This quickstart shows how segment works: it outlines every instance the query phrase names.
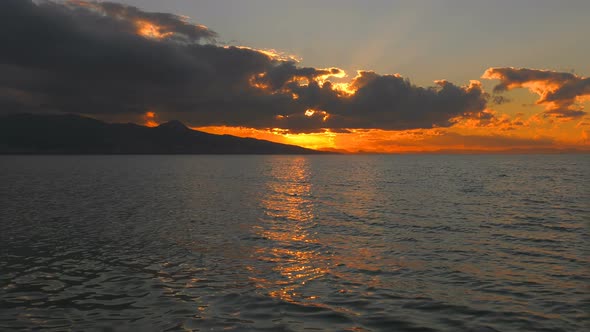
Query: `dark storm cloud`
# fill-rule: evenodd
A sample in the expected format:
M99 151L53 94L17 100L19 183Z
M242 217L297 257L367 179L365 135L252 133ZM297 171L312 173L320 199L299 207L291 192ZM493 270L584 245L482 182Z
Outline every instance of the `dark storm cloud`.
M224 97L242 89L251 75L268 70L273 64L267 55L253 51L235 48L221 48L214 45L155 40L138 35L133 21L102 14L89 6L67 6L45 1L38 5L26 0L2 0L0 4L0 12L6 13L0 22L0 40L4 46L0 54L1 82L2 86L29 92L57 109L70 112L91 113L142 111L149 107L175 110Z
M489 68L482 77L488 79L499 79L500 83L494 87L494 92L498 93L516 88L527 88L531 91L539 95L537 103L546 106L546 115L561 118L575 118L588 114L575 104L585 98L590 98L590 78L581 77L571 73L521 68L505 67L507 68Z
M408 129L451 126L453 117L477 115L485 108L487 96L478 84L462 87L441 80L433 87L417 87L398 75L381 75L365 71L346 84L330 83L330 77L344 77L344 72L337 68L322 69L298 66L295 61L268 52L242 47L220 46L214 43L217 34L203 26L193 24L183 17L162 13L148 13L136 8L115 3L78 1L61 2L18 0L1 0L0 5L0 44L0 104L4 112L24 109L36 111L47 110L88 114L104 118L133 119L149 110L157 112L161 120L177 118L194 126L223 125L263 128L284 128L296 132L312 132L328 128L338 132L350 128Z

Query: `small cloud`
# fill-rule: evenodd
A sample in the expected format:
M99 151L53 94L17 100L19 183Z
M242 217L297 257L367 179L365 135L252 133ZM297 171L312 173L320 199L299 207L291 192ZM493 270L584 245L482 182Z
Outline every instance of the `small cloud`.
M492 97L492 103L496 105L499 105L507 103L511 101L512 100L503 96L497 96L497 95Z
M514 130L518 127L527 126L526 122L522 119L523 115L522 113L516 114L514 118L506 114L498 114L496 111L489 109L484 110L484 111L472 114L467 114L456 118L454 127L459 128L484 128L503 131Z

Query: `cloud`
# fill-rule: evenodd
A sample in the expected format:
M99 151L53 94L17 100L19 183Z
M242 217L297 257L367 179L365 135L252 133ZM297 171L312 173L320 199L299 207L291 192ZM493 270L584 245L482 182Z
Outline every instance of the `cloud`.
M493 104L499 105L511 102L511 99L507 98L503 96L502 96L497 95L493 96L491 101L492 101Z
M485 79L496 79L501 80L499 84L495 86L494 91L498 93L517 88L527 88L532 92L540 96L537 103L546 107L545 115L565 119L571 119L580 117L587 114L578 103L590 99L590 78L582 77L571 73L532 69L506 67L504 68L490 68L486 70L482 77Z
M159 39L175 39L195 42L201 40L214 41L218 34L201 25L192 24L187 20L189 18L167 13L150 13L142 11L135 7L111 2L97 2L78 0L68 0L64 4L74 10L81 8L89 9L108 17L118 19L122 22L131 23L136 33L144 37Z
M334 68L330 74L314 72L304 84L287 79L282 85L276 86L273 92L288 91L296 96L295 103L306 109L305 112L285 113L279 115L273 126L294 129L299 132L311 132L321 128L329 128L334 131L340 131L350 128L398 130L419 128L448 127L455 123L451 120L457 116L474 116L485 108L487 95L483 91L479 82L472 82L469 86L460 87L446 81L438 81L434 87L423 88L415 86L408 80L398 75L382 75L369 71L359 71L357 76L344 85L337 85L329 81L313 80L319 76L336 75Z
M470 129L481 128L485 128L492 131L507 131L514 130L520 127L528 126L528 122L522 118L523 114L519 113L512 117L507 114L500 114L492 109L487 109L483 111L467 117L458 117L452 121L455 121L454 128L466 128Z
M223 46L216 44L217 33L202 25L194 24L186 17L164 13L149 13L134 7L115 3L74 0L65 2L18 0L1 0L0 11L6 14L0 22L0 104L13 106L3 108L4 112L14 110L74 112L107 119L141 119L148 112L155 112L162 122L176 117L192 126L241 126L255 128L283 128L293 132L345 131L356 128L402 129L448 127L457 116L475 116L484 110L488 96L477 81L462 87L443 80L430 87L418 87L399 75L382 75L368 71L361 71L348 82L334 82L347 76L341 69L302 67L291 57L272 51L259 50L242 46Z

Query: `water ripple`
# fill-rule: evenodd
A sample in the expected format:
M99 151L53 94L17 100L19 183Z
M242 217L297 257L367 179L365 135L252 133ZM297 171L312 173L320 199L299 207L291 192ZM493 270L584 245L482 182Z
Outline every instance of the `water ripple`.
M590 324L588 227L590 192L588 156L553 156L60 156L0 156L0 181L4 186L0 202L0 330L215 330L290 331L311 330L364 331L581 331Z

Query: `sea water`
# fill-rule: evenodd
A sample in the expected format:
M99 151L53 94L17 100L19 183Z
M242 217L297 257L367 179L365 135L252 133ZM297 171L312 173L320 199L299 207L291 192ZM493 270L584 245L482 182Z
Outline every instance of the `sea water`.
M0 156L0 330L47 328L51 330L213 330L290 331L313 330L346 331L580 331L589 326L590 299L589 295L590 155L329 155L323 156Z

